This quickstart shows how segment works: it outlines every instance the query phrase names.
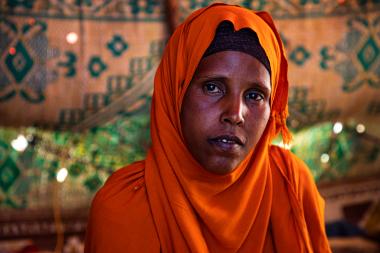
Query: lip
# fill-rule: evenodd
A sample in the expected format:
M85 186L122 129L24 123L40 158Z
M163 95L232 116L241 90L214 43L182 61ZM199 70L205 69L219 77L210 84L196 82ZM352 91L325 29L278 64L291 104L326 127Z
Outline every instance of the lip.
M243 148L244 144L244 141L236 135L225 134L223 135L219 135L214 137L208 138L208 142L220 152L225 153L235 153L239 151Z

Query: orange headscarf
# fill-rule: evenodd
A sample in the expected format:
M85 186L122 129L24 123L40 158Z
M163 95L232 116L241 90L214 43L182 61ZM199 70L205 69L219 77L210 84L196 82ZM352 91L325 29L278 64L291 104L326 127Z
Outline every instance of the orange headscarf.
M291 138L286 126L288 82L287 77L287 64L282 43L270 16L264 12L255 12L236 6L221 4L215 4L195 12L181 25L176 29L167 46L155 77L151 116L151 131L152 145L144 162L139 162L117 171L98 193L93 202L87 234L85 252L115 253L120 252L194 252L198 253L257 252L330 252L323 225L323 202L305 165L289 152L270 146L272 139L281 131L285 142ZM223 175L214 174L205 170L192 156L184 143L181 131L180 113L183 97L203 54L213 39L217 27L224 19L232 22L236 30L247 27L256 32L270 62L272 91L271 98L271 115L266 128L258 144L233 172Z
M269 147L274 136L281 130L285 142L289 141L290 135L286 127L288 85L287 76L287 64L282 43L270 16L264 12L255 12L236 6L221 4L215 4L192 13L176 30L167 46L155 77L151 117L151 129L152 145L145 163L145 180L150 205L154 221L163 252L262 252L273 235L285 237L292 248L276 250L280 252L312 252L312 247L305 224L301 222L303 209L291 215L285 215L286 224L292 226L287 230L295 235L287 233L280 235L274 231L268 234L269 229L276 230L275 224L270 224L271 209L281 210L281 206L273 202L273 177L270 170ZM180 114L183 97L203 54L213 39L217 27L224 19L233 22L236 31L248 27L257 33L260 42L270 60L272 89L271 100L271 116L264 134L255 148L233 172L225 175L216 175L205 170L194 159L184 143L181 131ZM292 208L296 199L290 199Z

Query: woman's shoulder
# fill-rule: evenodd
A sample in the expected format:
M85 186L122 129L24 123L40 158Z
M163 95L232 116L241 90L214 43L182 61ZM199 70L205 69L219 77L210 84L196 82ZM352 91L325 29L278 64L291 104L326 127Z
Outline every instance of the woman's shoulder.
M104 185L97 193L93 201L102 201L108 200L119 197L120 194L126 194L133 193L136 189L144 184L144 169L145 165L144 161L139 161L124 167L117 170L109 177Z
M275 186L283 185L290 186L291 190L286 187L286 192L295 196L298 201L300 209L304 218L313 248L319 252L331 252L328 243L324 227L324 201L320 195L311 172L307 165L299 158L290 151L276 146L272 146L269 152L271 163L272 172L274 176L278 180Z
M104 185L96 194L92 202L91 212L93 213L112 214L125 213L136 207L136 202L147 202L147 198L145 189L144 170L145 165L144 161L139 161L117 170L109 177Z
M155 229L153 220L145 187L144 172L145 162L141 161L132 164L118 170L111 175L105 184L97 193L93 200L90 212L89 221L86 237L86 252L137 252L141 249L146 249L146 252L157 252L159 248L159 244ZM141 238L148 238L153 243L148 245L141 242Z
M282 148L278 146L272 145L269 152L272 162L275 162L279 167L283 173L285 173L290 176L294 174L294 173L302 175L302 176L311 175L311 172L309 168L302 159L301 159L289 150L287 149Z
M295 187L296 192L300 192L301 188L302 188L308 185L314 185L315 183L311 171L304 161L303 161L289 150L273 145L270 148L269 154L271 159L271 163L275 166L286 179L287 181Z

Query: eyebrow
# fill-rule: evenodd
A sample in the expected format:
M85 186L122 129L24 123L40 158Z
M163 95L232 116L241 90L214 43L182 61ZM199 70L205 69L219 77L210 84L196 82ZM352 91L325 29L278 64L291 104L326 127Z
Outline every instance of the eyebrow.
M211 79L213 80L226 82L225 81L229 79L228 78L224 76L218 75L213 76L211 75L205 75L199 76L200 75L196 76L198 80L207 80ZM271 87L269 88L261 82L259 81L254 81L256 82L251 82L252 86L258 87L263 90L261 91L268 93L266 94L271 95Z

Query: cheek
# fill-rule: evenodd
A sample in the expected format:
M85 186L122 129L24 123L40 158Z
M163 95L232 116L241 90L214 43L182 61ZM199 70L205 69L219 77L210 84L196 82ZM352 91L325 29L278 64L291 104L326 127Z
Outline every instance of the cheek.
M265 119L262 123L261 127L260 128L261 130L259 139L260 137L261 139L261 137L265 131L266 128L268 124L269 118L269 112L268 114L265 118Z
M181 117L181 124L183 135L187 144L192 143L194 139L199 134L200 128L203 125L204 117L202 114L202 111L199 104L195 98L190 96L191 97L185 97L182 108ZM198 123L202 122L202 124Z
M195 136L191 136L195 138L210 134L210 130L214 129L215 125L214 126L216 119L215 117L216 113L209 107L203 107L202 105L198 104L194 105L193 103L191 110L188 111L186 117L186 122L188 125L186 126L187 130L187 132L192 134Z
M192 125L196 128L201 128L199 127L206 128L202 125L208 125L212 119L216 117L218 109L216 107L212 102L208 100L203 97L198 95L199 96L191 96L187 98L183 105L184 105L183 118L186 118L187 123Z
M247 125L247 129L249 132L249 136L251 137L251 141L255 144L258 142L264 132L269 120L270 114L270 110L269 106L264 108L253 113L252 114L250 118L250 124Z
M264 128L262 130L263 132L266 127L268 123L270 116L270 111L271 113L270 107L268 104L265 108L265 110L263 111L261 123L262 126L260 127Z

